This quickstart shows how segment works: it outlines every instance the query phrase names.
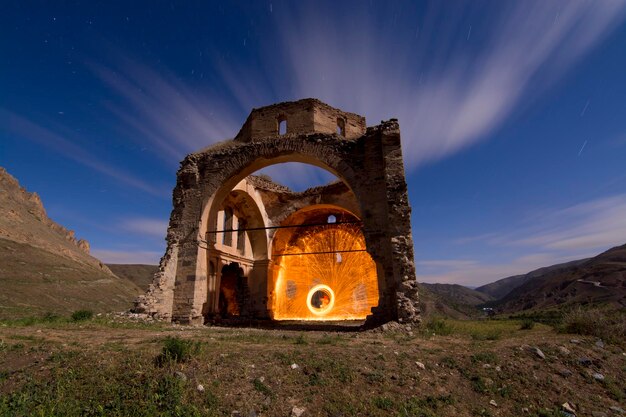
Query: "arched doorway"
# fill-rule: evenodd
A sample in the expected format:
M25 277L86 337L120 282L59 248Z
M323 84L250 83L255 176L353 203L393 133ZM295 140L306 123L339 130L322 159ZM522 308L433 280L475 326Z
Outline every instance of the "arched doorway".
M236 262L232 262L223 267L221 273L220 287L218 304L219 308L219 315L223 318L246 315L247 311L248 289L247 277L244 274L243 268Z
M378 281L376 264L367 252L360 219L346 210L335 206L321 205L304 208L293 214L282 223L284 227L277 232L272 243L273 253L271 312L274 320L309 320L320 321L343 320L362 320L371 314L371 310L378 305L379 295Z

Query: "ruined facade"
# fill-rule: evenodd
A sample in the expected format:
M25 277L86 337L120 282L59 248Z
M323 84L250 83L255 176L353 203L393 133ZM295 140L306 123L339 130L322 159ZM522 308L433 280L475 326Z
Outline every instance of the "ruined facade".
M213 318L236 317L281 320L363 320L372 325L392 320L408 323L419 321L417 285L414 267L409 205L403 165L398 121L394 119L367 128L363 117L333 108L315 99L305 99L254 109L235 138L189 155L182 161L173 198L174 205L167 234L167 249L149 292L137 300L134 310L183 323L201 323ZM318 166L336 175L339 181L302 192L293 192L263 176L250 175L259 169L281 162L299 162Z

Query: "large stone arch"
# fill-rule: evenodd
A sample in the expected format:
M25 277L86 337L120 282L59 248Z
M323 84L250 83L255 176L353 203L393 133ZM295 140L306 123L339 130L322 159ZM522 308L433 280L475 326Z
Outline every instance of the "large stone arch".
M238 138L187 156L181 164L174 194L174 204L167 236L168 247L153 285L147 295L140 301L147 311L182 322L196 322L202 320L203 287L206 288L207 270L206 252L201 246L206 239L211 213L207 208L222 200L237 184L252 173L269 165L284 162L302 162L328 170L342 180L354 194L359 205L368 252L378 265L382 283L379 307L372 316L372 322L382 322L394 319L407 322L419 321L419 314L410 225L410 210L404 173L398 124L394 119L367 130L362 136L349 139L338 134L297 132L279 136L276 132L266 137L255 137L246 132L246 125L253 132L265 132L255 128L257 122L250 116ZM267 127L274 123L273 114L268 120ZM310 131L316 132L318 126L313 123ZM356 119L348 114L348 123Z

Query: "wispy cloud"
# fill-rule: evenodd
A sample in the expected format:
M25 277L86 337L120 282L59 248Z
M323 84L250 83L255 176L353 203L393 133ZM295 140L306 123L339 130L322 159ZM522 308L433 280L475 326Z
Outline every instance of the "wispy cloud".
M67 158L114 179L125 186L129 186L159 197L169 196L169 191L160 189L137 177L117 167L106 163L77 144L78 140L55 132L12 112L0 109L0 125L11 134L23 139L37 143L57 152Z
M166 236L168 226L168 222L162 219L142 218L133 218L121 222L120 225L122 229L129 232L136 233L148 236L163 238Z
M177 163L187 153L198 150L218 141L234 137L243 121L232 114L232 108L226 104L228 97L219 98L206 91L198 91L183 83L165 69L158 71L119 55L119 65L113 68L98 64L89 65L96 75L109 87L118 94L119 100L106 103L107 107L119 118L121 127L125 127L128 136L144 143L150 143L155 147L157 152L170 162Z
M408 10L401 10L391 3L382 15L377 8L361 2L333 6L334 13L317 3L280 3L272 7L274 33L263 33L243 61L212 46L210 62L220 89L201 88L185 83L165 69L150 68L118 53L117 65L90 64L92 71L119 96L105 105L117 116L127 135L150 143L161 157L174 164L186 154L235 135L251 108L291 99L317 97L335 106L367 116L370 125L388 117L398 117L402 128L405 160L408 170L413 170L424 162L444 158L485 138L528 103L527 99L546 90L620 23L626 15L626 1L593 2L568 0L546 2L538 0L513 3L494 3L488 16L476 12L475 2L452 10L444 3L432 3L423 10L412 4L403 4ZM317 176L314 168L294 169L288 166L277 166L268 171L277 179L286 178L301 189ZM467 36L471 24L472 36Z
M569 1L530 1L500 4L498 13L486 19L476 16L472 31L485 37L484 46L478 50L467 40L466 31L457 28L467 10L459 10L457 17L446 15L449 24L441 22L442 10L447 4L437 3L425 11L401 14L390 5L387 20L373 14L364 6L350 10L351 21L344 21L342 12L333 13L313 7L290 8L277 16L288 63L293 70L292 89L295 96L317 96L329 102L366 115L372 123L384 117L398 116L403 130L404 153L409 168L414 168L424 161L445 157L483 138L501 125L519 108L523 98L530 96L528 90L539 92L546 89L622 21L626 12L626 1L593 2ZM418 16L417 21L407 16Z
M591 250L602 249L626 243L626 194L623 194L594 200L544 214L543 216L536 218L537 225L531 227L529 232L517 239L512 239L511 243L516 245L540 247L551 250Z
M434 260L422 260L416 261L416 266L426 268L463 268L475 266L479 263L475 260L459 259L438 259Z
M457 245L485 246L485 252L505 249L506 252L519 254L512 261L493 263L484 261L461 259L416 261L419 279L426 282L452 282L476 285L512 275L528 272L537 268L571 260L594 256L607 249L626 243L626 193L592 200L566 207L541 210L528 217L513 231L491 232L472 237L466 237L454 240Z
M147 264L154 265L158 264L161 256L162 256L162 252L143 251L125 251L101 249L93 249L91 254L105 263L122 264Z
M551 253L532 253L514 259L510 262L494 263L493 264L476 261L461 260L429 261L433 263L433 268L425 267L421 262L416 263L418 282L437 283L452 283L471 286L479 286L506 277L526 273L539 268L573 260L581 257L558 255Z

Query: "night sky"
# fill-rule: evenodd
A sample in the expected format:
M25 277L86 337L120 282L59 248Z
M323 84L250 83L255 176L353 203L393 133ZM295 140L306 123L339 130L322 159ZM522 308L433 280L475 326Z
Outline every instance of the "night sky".
M335 107L365 116L369 126L393 117L399 118L411 205L418 280L476 285L548 265L593 255L626 241L626 1L493 1L351 1L162 2L158 1L56 2L2 1L0 15L0 163L30 191L39 192L50 217L90 241L94 255L109 263L157 263L165 248L164 241L178 162L188 153L234 136L253 107L314 96ZM298 190L332 180L331 174L305 164L282 164L265 169L275 180Z

